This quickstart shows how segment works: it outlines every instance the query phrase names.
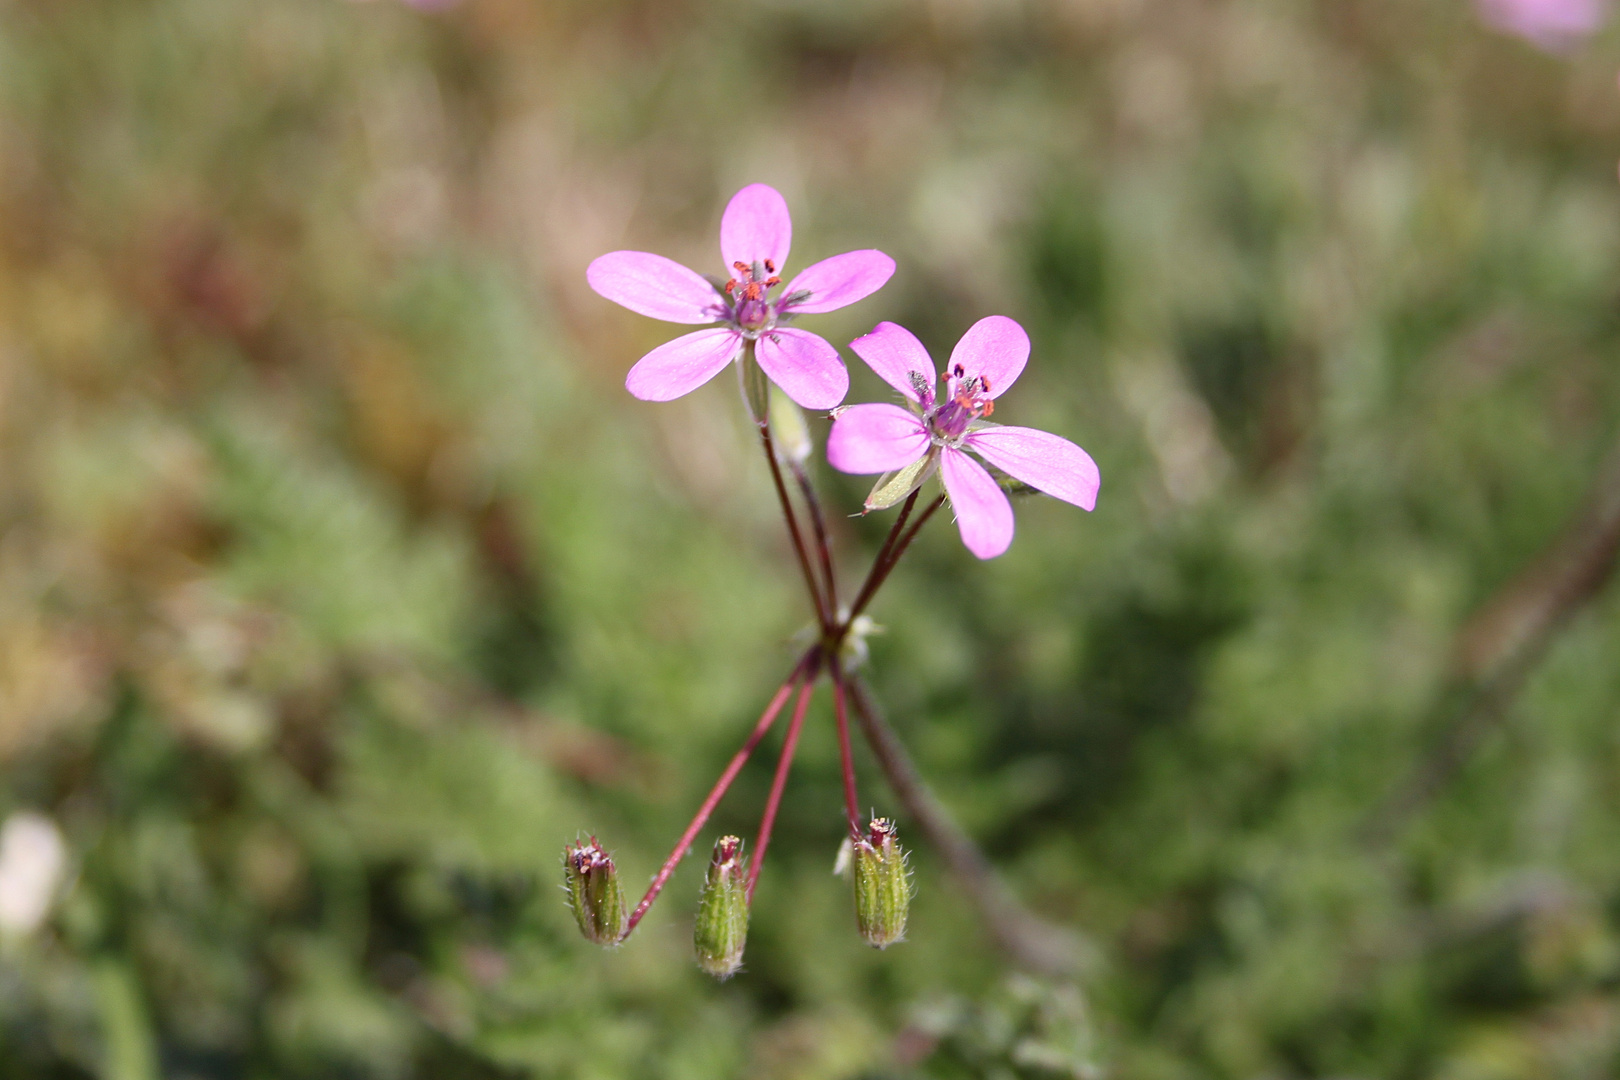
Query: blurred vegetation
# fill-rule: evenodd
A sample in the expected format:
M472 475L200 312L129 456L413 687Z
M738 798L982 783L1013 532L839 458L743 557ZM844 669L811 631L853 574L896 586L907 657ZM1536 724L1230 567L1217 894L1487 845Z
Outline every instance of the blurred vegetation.
M1559 59L1481 29L1463 0L474 0L434 13L382 0L3 0L0 37L0 813L42 811L62 830L70 869L46 922L0 940L0 1078L174 1078L1071 1077L1604 1078L1620 1070L1620 615L1600 543L1580 534L1620 426L1620 258L1612 36ZM913 844L919 892L906 945L875 955L856 939L845 884L828 874L841 828L837 757L825 695L814 708L758 898L744 974L716 985L688 957L699 865L689 862L633 941L608 953L580 941L556 887L563 841L594 831L634 885L651 872L782 673L805 610L768 488L727 379L665 407L630 400L622 373L669 329L616 309L584 288L591 256L633 246L718 271L714 229L726 197L752 179L780 186L795 211L794 266L859 245L886 249L901 267L885 291L817 325L838 343L892 317L942 352L982 314L1008 313L1031 329L1035 360L1002 409L1086 445L1105 477L1097 512L1024 499L1011 552L980 565L943 520L931 526L877 604L871 679L929 776L1032 907L1089 935L1098 960L1075 987L1010 974L927 848ZM769 779L756 761L712 828L747 831ZM854 573L888 522L836 518L837 545ZM1597 552L1578 588L1549 591L1564 550ZM862 482L823 474L837 514L858 507ZM898 812L865 756L863 798ZM886 393L855 369L855 401Z

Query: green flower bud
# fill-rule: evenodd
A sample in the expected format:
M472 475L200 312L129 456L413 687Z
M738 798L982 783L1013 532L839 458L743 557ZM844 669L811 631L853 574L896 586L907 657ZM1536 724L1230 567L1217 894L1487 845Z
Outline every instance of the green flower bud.
M802 409L775 385L771 384L768 389L768 413L771 432L777 456L780 461L802 463L808 459L813 449L812 437Z
M586 939L601 945L616 945L623 935L626 918L625 905L613 859L597 844L594 837L587 843L566 845L565 850L565 890L580 930Z
M694 945L700 967L709 974L726 980L740 969L748 930L749 910L746 888L746 861L742 855L743 841L735 836L723 836L716 842L699 904L694 933Z
M871 821L867 835L854 841L854 886L857 924L864 941L880 950L904 939L911 889L905 854L898 842L896 826L887 819L878 818Z

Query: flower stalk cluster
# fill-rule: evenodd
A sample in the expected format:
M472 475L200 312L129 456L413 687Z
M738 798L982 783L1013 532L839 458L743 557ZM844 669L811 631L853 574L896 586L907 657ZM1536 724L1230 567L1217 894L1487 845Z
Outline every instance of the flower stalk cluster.
M894 261L878 250L853 251L815 263L782 285L792 238L786 203L774 189L755 183L734 196L721 219L722 277L706 277L655 254L621 250L594 260L586 278L599 294L641 314L679 323L709 325L652 350L630 369L626 389L642 400L667 401L694 390L734 364L814 614L813 638L767 704L747 739L722 772L633 911L625 918L613 862L595 842L568 847L564 867L569 900L584 937L599 944L615 945L635 930L697 838L716 807L790 701L794 702L750 857L739 837L723 835L715 843L694 928L694 948L702 970L724 980L740 970L752 903L811 701L821 680L830 682L839 749L857 928L866 943L882 949L903 939L913 887L895 824L884 817L862 824L849 716L853 696L869 740L874 720L854 676L873 626L866 610L925 524L949 501L965 546L980 559L999 556L1013 539L1013 512L1001 482L969 453L1018 483L1090 510L1098 493L1098 469L1083 449L1053 434L989 422L997 400L1021 374L1030 353L1029 339L1017 322L999 315L979 320L957 344L942 378L918 339L894 323L882 323L849 347L902 396L902 406L881 403L842 406L849 379L836 347L793 324L798 318L853 304L881 288L895 271ZM862 512L901 508L852 601L842 606L828 522L807 467L815 444L800 408L832 411L827 461L843 472L881 474ZM924 499L924 486L937 475L943 490ZM889 747L873 744L880 762L889 768Z

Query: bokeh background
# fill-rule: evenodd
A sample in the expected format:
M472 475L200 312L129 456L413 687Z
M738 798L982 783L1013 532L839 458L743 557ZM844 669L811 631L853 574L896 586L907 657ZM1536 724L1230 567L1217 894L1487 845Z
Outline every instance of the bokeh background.
M374 0L3 0L0 11L0 1076L8 1080L670 1078L1604 1078L1620 1071L1620 605L1607 581L1620 539L1620 104L1612 33L1501 34L1463 0L476 0L450 6ZM646 879L784 671L806 607L731 379L667 406L634 402L621 388L629 364L673 331L591 295L583 269L600 252L639 247L718 273L716 222L729 194L756 179L779 186L795 212L794 263L879 246L900 264L888 288L815 326L839 344L890 317L943 353L977 317L1003 312L1030 329L1035 358L1003 411L1087 446L1105 478L1096 512L1027 498L1010 553L981 565L937 518L877 603L870 680L928 776L1032 909L1085 935L1088 964L1070 980L1014 972L925 845L915 842L911 940L881 955L862 946L832 860L842 827L832 719L818 700L759 892L744 974L716 985L689 960L699 863L689 862L632 942L608 953L579 940L558 891L561 844L593 831L615 852L631 890ZM819 467L847 574L864 567L888 521L851 519L866 485ZM769 758L748 768L710 830L749 832L769 780ZM864 801L899 811L863 753ZM887 393L855 369L854 401Z

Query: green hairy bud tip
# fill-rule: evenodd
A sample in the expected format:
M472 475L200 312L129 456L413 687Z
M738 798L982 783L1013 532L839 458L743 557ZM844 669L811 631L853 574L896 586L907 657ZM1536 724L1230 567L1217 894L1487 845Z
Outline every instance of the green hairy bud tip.
M593 837L588 843L565 846L565 891L581 932L586 939L601 945L616 945L623 936L626 918L624 901L613 860Z
M854 891L857 923L860 934L869 945L881 949L903 940L911 896L911 888L905 853L897 841L897 829L891 821L878 817L870 823L867 834L853 842Z
M699 964L706 973L726 980L740 969L748 930L749 914L746 884L746 861L742 856L743 841L736 836L725 836L716 841L699 905L694 934L694 945Z

